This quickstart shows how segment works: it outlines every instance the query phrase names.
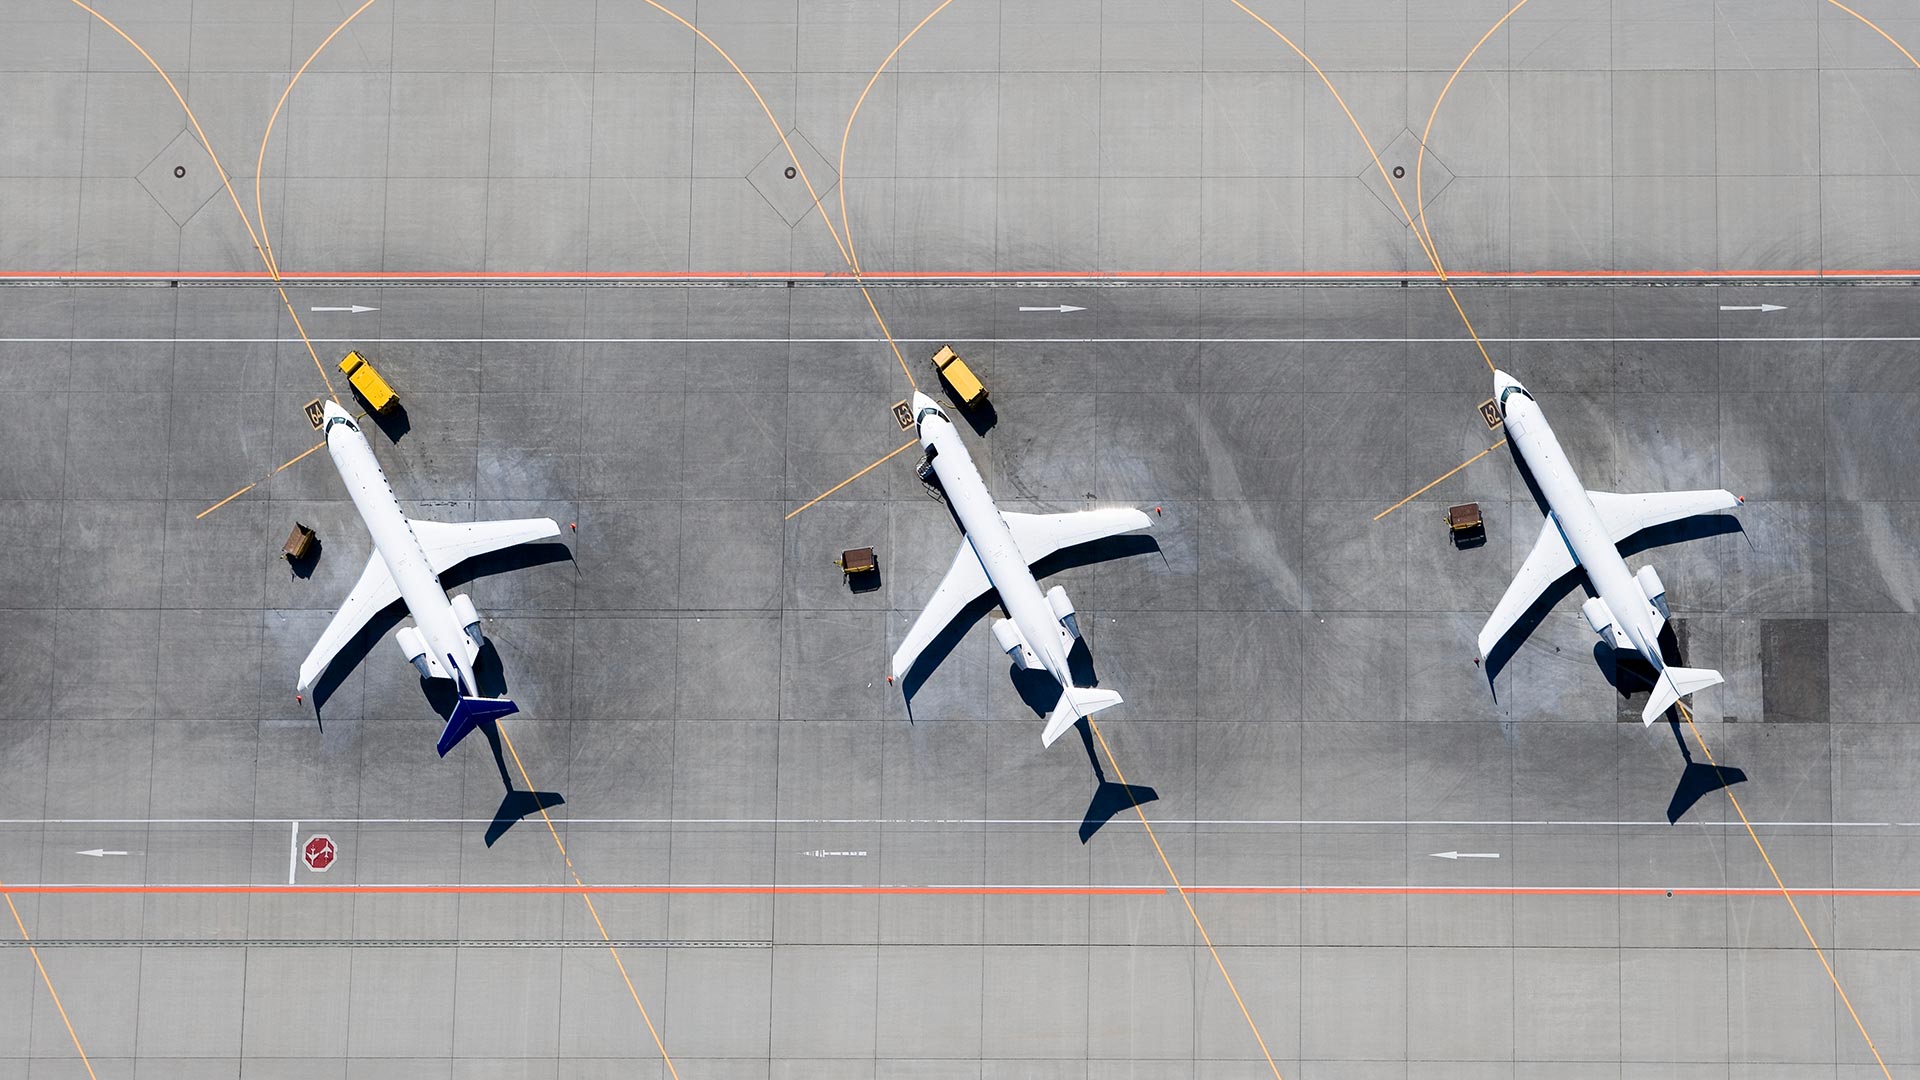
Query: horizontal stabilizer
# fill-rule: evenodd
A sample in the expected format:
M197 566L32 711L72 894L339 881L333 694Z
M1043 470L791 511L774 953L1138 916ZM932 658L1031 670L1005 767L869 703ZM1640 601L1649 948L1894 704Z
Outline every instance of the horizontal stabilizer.
M481 722L500 718L518 712L517 705L509 699L494 699L461 696L457 701L437 746L438 754L443 757Z
M1643 711L1643 723L1648 726L1660 718L1683 697L1723 682L1722 674L1715 670L1678 667L1668 667L1661 671L1655 683L1651 697Z
M1110 690L1069 686L1065 688L1053 711L1048 715L1043 733L1043 746L1049 746L1082 717L1121 703L1123 699L1119 693Z

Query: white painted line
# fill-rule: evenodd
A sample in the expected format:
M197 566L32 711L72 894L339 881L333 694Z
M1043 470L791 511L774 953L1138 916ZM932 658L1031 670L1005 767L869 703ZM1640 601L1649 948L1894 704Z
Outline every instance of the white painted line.
M909 894L922 890L996 890L1045 893L1088 888L1177 893L1176 889L1160 881L1149 883L1105 883L1090 886L1061 883L1024 884L940 883L892 883L872 885L829 883L618 883L584 886L587 891L641 889L652 891L701 893L719 889L764 892L802 891L808 893L894 891ZM1731 886L1696 883L1680 885L1596 884L1574 885L1555 883L1536 885L1513 884L1473 886L1476 891L1528 893L1550 890L1557 892L1611 892L1621 890L1650 893L1709 889L1712 893L1779 897L1778 886ZM1389 889L1397 891L1451 893L1462 887L1456 884L1417 884L1393 882L1342 884L1296 883L1186 883L1189 892L1214 892L1232 890L1267 893L1310 890L1366 890ZM361 883L328 887L330 891L399 889L420 892L431 890L461 890L475 887L474 883ZM154 892L173 890L219 890L228 891L283 890L281 886L249 882L202 882L153 885ZM83 883L9 882L10 890L51 889L83 891L123 889L127 886L92 882ZM1870 895L1913 888L1909 886L1820 886L1807 890L1821 896ZM554 883L489 883L479 887L492 891L552 890ZM234 939L236 945L248 944L244 939Z
M295 884L299 855L299 848L298 839L300 824L298 820L290 821L290 832L288 882L289 885Z

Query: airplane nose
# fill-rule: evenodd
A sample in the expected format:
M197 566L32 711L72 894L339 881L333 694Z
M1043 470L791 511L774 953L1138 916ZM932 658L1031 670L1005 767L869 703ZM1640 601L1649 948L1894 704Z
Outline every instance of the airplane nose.
M923 392L916 390L912 397L912 407L916 418L924 409L933 408L938 409L937 404L927 395Z
M323 403L323 415L329 419L337 417L350 419L350 414L340 405L336 401L326 400Z
M1496 369L1494 373L1494 390L1496 398L1509 387L1518 387L1524 390L1524 386L1516 379L1503 371Z

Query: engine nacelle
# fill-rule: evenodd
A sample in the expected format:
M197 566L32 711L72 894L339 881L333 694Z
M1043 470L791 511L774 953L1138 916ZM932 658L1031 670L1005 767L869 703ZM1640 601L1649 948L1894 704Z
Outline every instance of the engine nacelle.
M1044 595L1053 613L1072 640L1079 640L1081 636L1077 626L1076 614L1072 602L1065 592L1064 587L1056 585Z
M1037 666L1037 660L1028 648L1016 624L1010 619L998 619L991 624L991 631L997 646L1009 655L1020 670L1031 670Z
M1636 582L1660 616L1663 621L1671 617L1665 597L1666 590L1654 567L1649 565L1641 568L1636 575Z
M458 621L462 627L476 653L482 646L484 640L480 625L481 620L469 596L465 594L460 594L451 598L451 606Z
M399 629L395 635L395 643L418 672L421 678L425 679L446 677L436 670L438 665L432 663L428 655L428 645L422 633L415 627L407 626Z
M1622 647L1620 643L1617 620L1610 608L1601 597L1591 597L1583 604L1582 612L1591 629L1612 647L1618 650Z

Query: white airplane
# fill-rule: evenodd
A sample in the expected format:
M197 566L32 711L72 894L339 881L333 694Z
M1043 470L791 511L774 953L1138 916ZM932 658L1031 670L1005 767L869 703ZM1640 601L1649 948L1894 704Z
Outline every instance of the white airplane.
M911 402L925 458L921 468L936 474L965 535L950 569L892 657L893 678L905 676L922 652L968 604L989 591L996 591L1008 617L994 621L991 628L996 643L1023 670L1044 669L1062 686L1061 698L1047 718L1041 740L1048 746L1083 716L1123 702L1116 691L1075 686L1067 658L1079 634L1074 608L1061 585L1042 593L1029 566L1060 549L1151 526L1151 520L1138 509L1120 508L1047 515L999 512L953 423L931 398L916 391Z
M359 579L301 666L297 691L304 692L316 682L337 654L371 618L397 600L404 600L416 625L398 629L394 640L423 678L452 679L459 696L437 748L442 757L481 721L511 714L518 708L510 699L480 698L473 666L484 642L479 617L470 598L464 594L448 599L438 575L471 557L560 534L556 522L546 518L457 524L407 518L404 514L362 430L345 410L330 400L324 404L324 435L330 456L370 534L375 548Z
M1508 438L1520 453L1550 509L1537 541L1477 639L1480 655L1485 658L1519 619L1559 578L1583 568L1596 594L1582 608L1590 627L1616 651L1637 653L1654 668L1657 678L1642 721L1649 726L1684 696L1724 681L1719 671L1666 666L1657 639L1670 614L1663 583L1651 565L1630 574L1616 545L1646 528L1692 516L1735 507L1744 501L1725 490L1619 494L1584 489L1539 407L1523 385L1504 372L1495 371L1495 393Z

